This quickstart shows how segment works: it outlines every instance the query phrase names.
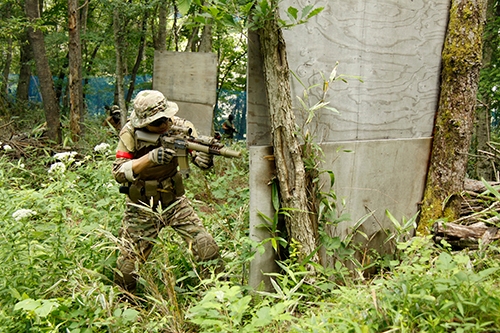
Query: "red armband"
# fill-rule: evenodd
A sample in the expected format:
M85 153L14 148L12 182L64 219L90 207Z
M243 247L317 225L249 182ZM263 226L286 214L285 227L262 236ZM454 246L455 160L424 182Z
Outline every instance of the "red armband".
M120 158L133 159L134 155L132 153L128 152L121 151L117 151L116 156L116 158Z

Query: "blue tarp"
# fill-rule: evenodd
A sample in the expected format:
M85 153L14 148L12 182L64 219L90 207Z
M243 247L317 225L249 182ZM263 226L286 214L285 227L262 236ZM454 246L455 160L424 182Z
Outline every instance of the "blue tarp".
M235 115L234 123L238 131L234 136L238 139L244 139L246 135L246 92L242 91L228 91L224 90L219 92L217 105L214 116L214 127L216 131L222 132L222 124L229 114ZM84 84L84 89L86 108L89 114L94 116L99 115L104 115L106 111L105 107L113 105L115 88L115 78L111 76L107 77L94 77L85 79ZM36 103L42 102L38 78L33 75L30 80L29 95L29 101ZM136 76L133 98L139 91L152 88L152 75ZM11 75L9 78L9 95L14 102L17 88L18 75ZM127 93L130 77L125 77L125 95ZM66 91L67 83L67 79L62 83L63 91L63 96Z

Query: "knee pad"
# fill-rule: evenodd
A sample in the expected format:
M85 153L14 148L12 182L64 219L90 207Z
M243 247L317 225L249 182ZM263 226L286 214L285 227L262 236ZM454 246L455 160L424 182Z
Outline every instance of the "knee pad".
M136 280L137 278L135 272L135 262L128 259L124 259L117 261L117 269L121 273L115 272L114 277L115 283L122 287L124 289L134 294L136 287L137 282Z
M215 259L219 257L219 248L212 236L206 232L201 232L196 235L193 244L193 248L195 256L198 261L206 261Z

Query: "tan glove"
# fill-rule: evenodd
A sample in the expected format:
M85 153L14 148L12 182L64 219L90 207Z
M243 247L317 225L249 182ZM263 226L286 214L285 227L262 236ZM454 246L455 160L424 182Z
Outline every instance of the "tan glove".
M168 164L172 160L176 153L174 150L162 147L159 147L149 152L148 156L149 160L156 164Z
M213 155L202 152L196 152L196 155L193 161L196 165L202 169L207 169L213 166Z

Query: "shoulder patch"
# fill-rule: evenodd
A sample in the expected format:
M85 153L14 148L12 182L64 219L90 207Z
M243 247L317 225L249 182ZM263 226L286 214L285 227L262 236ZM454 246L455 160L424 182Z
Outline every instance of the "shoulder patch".
M121 132L120 134L120 138L117 150L122 151L133 152L136 150L135 143L135 139L133 131L133 129L127 124Z

